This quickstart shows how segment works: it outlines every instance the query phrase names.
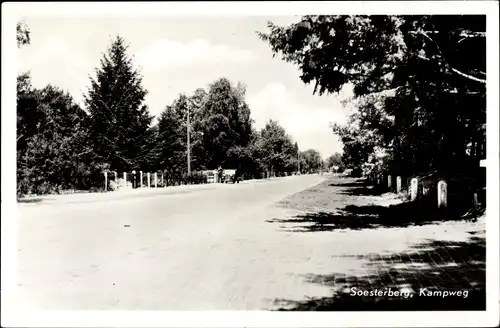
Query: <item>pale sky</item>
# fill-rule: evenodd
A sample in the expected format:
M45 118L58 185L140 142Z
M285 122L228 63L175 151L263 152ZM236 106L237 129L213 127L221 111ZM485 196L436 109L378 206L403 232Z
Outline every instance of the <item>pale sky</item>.
M270 47L258 38L255 31L266 31L267 20L284 25L297 21L297 17L244 17L220 17L187 18L144 18L140 19L122 18L117 19L89 18L27 18L23 20L31 29L31 44L19 50L18 70L22 72L30 70L34 87L42 87L49 83L65 89L80 101L89 84L89 77L100 64L99 60L117 34L121 35L129 45L129 55L134 56L135 63L142 69L143 83L149 93L146 99L150 112L156 116L181 93L191 94L199 87L207 88L210 83L222 77L228 77L233 83L242 82L247 86L247 98L256 127L261 129L269 118L277 120L298 143L301 150L316 148L324 158L343 148L329 126L330 122L345 122L347 110L342 107L339 97L332 95L312 95L313 86L305 86L299 77L300 73L294 65L273 57ZM346 91L341 97L348 96Z

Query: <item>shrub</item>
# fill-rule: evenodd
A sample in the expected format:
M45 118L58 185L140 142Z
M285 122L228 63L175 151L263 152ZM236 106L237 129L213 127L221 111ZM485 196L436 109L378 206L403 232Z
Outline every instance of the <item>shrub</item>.
M121 185L119 182L112 180L109 183L109 190L114 191L119 190Z
M188 175L189 174L184 174L182 178L183 182L187 184L200 184L207 183L208 181L208 176L202 172L192 172Z

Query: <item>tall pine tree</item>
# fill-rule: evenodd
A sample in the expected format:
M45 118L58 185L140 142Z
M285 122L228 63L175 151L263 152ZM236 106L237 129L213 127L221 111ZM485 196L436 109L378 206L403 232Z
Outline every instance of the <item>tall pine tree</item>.
M100 61L101 67L96 72L96 78L91 78L91 85L85 98L86 106L90 115L90 135L94 144L94 152L98 160L108 164L112 170L124 171L149 169L148 159L152 150L152 135L153 131L150 127L152 118L144 101L147 93L142 84L142 76L133 66L132 59L126 54L128 47L123 39L118 35Z

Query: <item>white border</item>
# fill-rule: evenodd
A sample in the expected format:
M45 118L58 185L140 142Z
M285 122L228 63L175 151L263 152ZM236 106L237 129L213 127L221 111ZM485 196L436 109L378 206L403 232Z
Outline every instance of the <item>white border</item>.
M5 8L16 12L18 16L34 16L51 17L60 16L89 17L94 18L100 16L111 17L142 17L146 15L150 17L187 16L225 16L230 15L249 16L281 16L315 14L441 14L480 14L491 13L495 11L495 4L490 1L446 1L320 1L294 1L290 2L276 1L257 2L253 1L234 1L230 2L220 1L206 1L194 3L186 2L102 2L97 3L89 2L44 2L4 3Z
M499 210L498 206L499 192L499 133L498 62L499 34L498 3L493 1L481 1L365 2L232 2L122 3L118 2L68 3L2 3L2 127L1 131L2 171L2 218L1 222L2 300L2 326L68 327L73 326L87 327L114 326L146 327L169 326L192 327L196 326L219 327L243 326L248 327L267 327L390 326L458 326L462 327L485 326L496 326L499 321ZM316 14L487 14L487 79L488 83L487 106L487 154L488 160L487 181L487 234L487 312L363 312L322 312L318 313L248 312L106 312L91 311L65 312L30 312L17 306L12 297L12 287L16 277L17 208L15 194L15 143L11 140L16 140L15 121L15 80L17 72L16 57L15 22L27 16L117 17L172 16L220 16L235 15L274 16Z
M499 315L500 304L499 293L500 289L499 264L499 190L500 183L499 178L500 165L499 132L499 114L500 108L498 91L499 87L499 9L498 2L495 2L487 16L487 110L487 168L487 193L486 252L487 266L486 275L487 295L487 311L492 314L490 324L497 326L500 322Z

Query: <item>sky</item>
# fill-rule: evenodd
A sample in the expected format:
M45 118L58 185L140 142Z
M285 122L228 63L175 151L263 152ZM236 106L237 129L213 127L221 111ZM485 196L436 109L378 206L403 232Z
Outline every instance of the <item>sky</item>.
M143 75L143 85L148 91L146 102L151 113L156 116L182 92L189 96L199 87L208 89L209 84L222 77L226 77L235 83L242 82L248 87L246 99L257 128L262 128L269 119L277 120L298 143L301 150L316 149L325 158L334 153L342 151L342 146L330 127L330 122L342 122L346 120L347 110L341 104L341 99L350 96L350 91L346 89L339 95L313 95L313 86L304 84L299 78L300 74L296 66L273 56L269 45L258 38L256 31L266 32L268 20L280 25L288 25L298 20L297 16L262 17L234 16L217 17L212 16L193 18L98 18L30 17L22 19L31 29L31 44L18 49L18 72L31 71L33 86L41 88L50 83L68 91L80 104L89 84L89 78L99 66L103 54L117 35L123 37L129 46L128 52Z

